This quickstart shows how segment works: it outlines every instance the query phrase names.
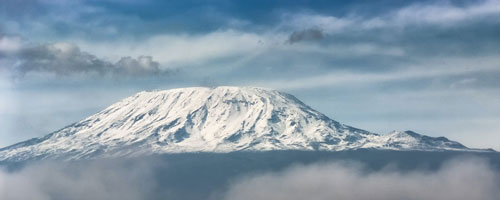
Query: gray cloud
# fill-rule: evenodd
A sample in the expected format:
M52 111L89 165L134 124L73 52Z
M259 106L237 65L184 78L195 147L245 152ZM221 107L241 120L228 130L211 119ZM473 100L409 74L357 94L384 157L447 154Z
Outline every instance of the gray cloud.
M75 73L83 73L81 72L105 74L105 72L113 70L114 66L112 64L99 59L89 53L83 52L75 45L66 43L57 43L53 44L47 44L30 47L24 49L20 52L19 57L21 64L14 69L23 74L34 71L43 72L52 72L59 75L69 75Z
M127 163L120 161L103 161L101 162L92 162L84 164L80 163L61 163L47 162L30 165L20 171L12 172L7 172L0 170L0 199L17 200L33 199L40 200L56 200L60 199L73 200L95 199L98 200L136 200L141 199L147 194L151 177L150 171L151 165L143 163Z
M11 60L9 68L17 74L23 76L29 73L49 73L59 75L68 76L77 74L107 76L145 76L166 74L168 71L160 69L160 64L153 60L152 56L140 56L136 58L128 57L123 57L115 63L99 58L87 52L83 51L76 45L69 43L56 43L36 45L27 45L16 48L15 44L9 40L3 38L5 49L0 48L0 55L9 56L5 59ZM12 53L15 49L17 51Z
M471 199L492 200L497 199L500 194L500 174L494 171L486 161L477 159L463 159L448 162L437 171L417 171L403 172L390 168L375 172L367 172L362 166L353 164L327 163L295 167L282 172L264 174L244 179L232 186L227 194L226 199L236 200L265 199L281 200L310 199L323 200L332 199L355 200L365 199L380 200L398 200L402 199L413 200L425 199L434 200L467 200Z
M159 63L153 60L154 59L150 56L140 56L136 59L128 56L126 57L122 57L115 65L115 69L120 69L118 70L122 73L129 74L134 75L132 74L143 75L148 75L161 73L161 71L159 67Z
M294 31L289 37L287 41L288 43L292 44L297 42L306 41L311 41L320 40L324 38L325 36L323 31L319 29L315 28L310 28L308 29L307 29L299 31Z

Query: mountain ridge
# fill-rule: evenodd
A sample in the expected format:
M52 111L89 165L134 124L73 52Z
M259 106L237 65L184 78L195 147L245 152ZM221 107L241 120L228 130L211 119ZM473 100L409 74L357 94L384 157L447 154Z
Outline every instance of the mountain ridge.
M34 159L65 159L70 160L109 157L134 156L152 154L194 152L268 151L273 150L307 150L336 151L365 148L396 150L439 151L447 150L466 151L483 151L478 149L470 149L459 143L443 137L430 137L410 131L398 131L385 135L381 135L342 124L311 108L292 95L274 90L252 87L236 87L222 86L209 88L205 87L181 88L168 90L144 91L124 99L91 116L43 137L28 140L0 149L0 160L14 160L18 161Z

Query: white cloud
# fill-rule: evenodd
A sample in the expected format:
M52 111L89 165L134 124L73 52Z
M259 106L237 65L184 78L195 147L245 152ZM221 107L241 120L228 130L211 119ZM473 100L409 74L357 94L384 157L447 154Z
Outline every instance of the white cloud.
M12 90L13 84L11 80L10 79L10 75L8 70L4 68L1 67L1 61L0 64L0 113L5 113L9 108L11 104L12 106Z
M269 48L274 45L281 45L287 38L283 35L264 35L233 30L221 30L202 35L174 34L157 35L144 41L127 43L95 43L84 41L76 42L84 49L91 50L97 54L105 56L113 59L126 55L136 56L143 55L151 55L165 66L170 67L186 66L205 63L215 59L235 57L243 56ZM111 46L116 50L114 51L108 51Z
M355 30L361 31L378 28L395 28L418 25L434 25L447 26L473 19L483 19L500 17L500 1L496 0L487 0L471 4L466 5L462 7L448 3L439 2L422 4L414 4L389 12L385 14L373 17L366 17L354 14L339 17L326 15L305 13L293 14L287 14L283 15L283 27L290 27L296 30L301 30L307 28L319 28L323 30L327 33L338 33Z
M237 200L263 199L284 200L306 199L325 200L333 199L354 200L364 199L381 200L397 200L401 199L414 200L426 199L431 200L467 200L471 199L494 200L499 196L500 176L488 163L480 159L467 159L461 158L444 164L438 171L415 170L417 171L404 172L390 168L380 171L371 172L358 165L333 163L325 163L294 167L283 172L268 173L245 178L234 184L227 193L226 199Z
M294 29L299 30L307 28L317 28L323 30L328 33L337 32L343 31L344 29L352 26L357 23L356 19L348 18L340 18L332 16L321 15L317 14L304 14L298 13L300 14L287 14L283 16L283 22L282 26L287 27L291 27Z
M145 39L135 40L128 38L117 39L116 41L101 41L97 42L81 40L75 42L84 50L111 60L118 60L124 56L134 56L149 55L155 57L164 67L181 67L206 64L218 59L237 58L261 52L270 52L297 51L326 53L335 56L359 56L368 55L407 56L408 47L400 44L386 44L383 40L390 40L393 35L389 34L374 35L369 41L345 41L341 43L330 43L322 45L314 44L304 44L284 45L290 36L290 31L320 30L324 35L321 39L330 37L335 39L335 34L345 34L349 35L354 32L359 32L367 34L376 29L384 29L396 34L399 28L419 24L446 26L472 19L481 19L481 17L488 17L492 19L496 16L500 16L500 3L496 0L488 0L460 7L455 5L442 3L422 4L414 4L380 15L372 17L366 17L353 13L343 16L333 16L310 13L290 13L284 14L279 23L273 28L266 31L252 32L233 29L223 29L203 34L158 34ZM409 48L414 47L411 43Z
M68 199L77 200L89 199L102 200L136 200L143 199L147 196L148 186L154 185L151 177L149 173L151 165L148 163L113 163L113 161L100 161L102 162L74 163L59 163L53 162L37 163L28 165L18 171L10 172L6 172L0 167L0 199L11 200L24 200L28 199L39 200Z
M0 56L4 53L12 53L16 52L21 49L22 44L22 40L20 37L16 36L4 36L0 35Z
M480 1L476 4L472 4L461 7L448 4L450 3L424 4L417 4L406 7L392 14L393 20L401 24L429 23L436 24L447 24L474 18L479 17L483 17L500 16L500 1L496 0L488 0L484 1Z
M450 88L458 88L460 87L469 85L478 81L477 80L476 78L464 78L466 79L462 79L458 81L454 82L450 85Z

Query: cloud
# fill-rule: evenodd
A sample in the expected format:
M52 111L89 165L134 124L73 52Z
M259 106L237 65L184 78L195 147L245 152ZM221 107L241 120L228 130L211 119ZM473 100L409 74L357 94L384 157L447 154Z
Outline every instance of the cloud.
M311 41L320 40L324 38L325 37L323 31L319 29L311 28L309 29L308 29L300 31L296 31L291 34L288 39L287 42L291 44L302 41Z
M77 43L84 49L92 50L95 54L115 57L116 54L137 56L142 55L150 55L154 57L161 63L169 66L178 67L195 66L210 67L206 65L212 61L222 59L243 57L250 54L264 50L275 44L281 43L285 40L280 36L260 34L230 29L226 30L219 30L203 34L159 34L141 41L133 42L108 42L98 43L82 41ZM114 47L115 51L110 51L110 47ZM274 37L280 37L277 41Z
M18 36L13 36L1 35L1 32L0 35L0 57L2 57L2 54L6 55L17 52L21 47L22 45L22 39Z
M331 15L319 12L291 12L283 14L278 26L279 30L291 32L288 41L294 36L300 39L303 30L322 30L323 36L320 44L322 48L349 46L366 43L379 47L396 47L411 55L411 58L434 57L446 55L457 55L472 56L480 54L498 54L500 50L500 40L494 36L499 34L500 16L500 1L496 0L473 1L459 5L441 2L427 3L415 3L399 8L390 8L384 13L369 13L352 11L342 15ZM335 48L341 51L345 48Z
M262 158L273 159L269 155L279 156L282 161L270 161L262 160L250 165L246 162L252 162L233 155L217 155L207 156L190 154L161 157L147 157L132 159L91 160L70 162L45 161L41 162L31 162L19 168L0 168L0 199L13 200L33 199L38 200L81 200L85 199L106 200L183 199L226 199L231 200L264 199L286 200L305 199L325 200L330 199L357 200L362 199L385 200L397 200L401 199L414 200L426 199L431 200L464 200L468 199L495 200L499 194L500 176L499 169L485 159L478 157L455 157L451 160L439 161L439 168L421 168L414 166L403 168L390 164L381 169L375 166L389 161L367 161L366 165L340 160L329 162L317 160L316 156L307 159L291 152L290 157L285 154L262 154ZM317 161L307 165L288 165L299 160ZM430 165L423 160L438 161L427 157L421 161ZM248 154L242 154L246 159Z
M396 11L389 16L393 17L392 21L407 25L423 23L439 24L448 25L448 24L476 18L484 19L484 17L499 16L500 14L500 1L496 0L485 0L483 1L473 1L467 5L463 6L453 5L449 3L440 2L433 4L415 4Z
M99 58L94 55L84 51L74 44L61 42L48 44L19 46L9 40L5 44L0 46L0 53L9 54L10 63L1 65L18 75L23 76L30 73L46 73L64 76L79 75L93 75L118 77L123 76L155 76L168 73L166 70L160 69L160 64L153 60L152 56L140 56L133 58L129 56L123 57L115 63Z
M468 59L456 58L444 61L438 60L428 60L413 66L407 66L400 70L377 72L356 72L334 71L314 76L308 76L301 78L297 78L294 80L280 80L280 79L260 81L256 81L255 84L258 85L281 89L301 89L316 88L336 86L344 86L347 84L356 84L377 83L403 81L418 80L424 79L450 77L462 75L468 75L481 72L486 73L499 73L500 69L498 66L499 59L495 57L482 57L473 59L469 58Z
M450 88L458 88L464 86L470 85L478 81L477 80L476 78L465 78L454 82L450 84Z
M47 162L32 164L19 171L9 172L0 169L0 199L11 200L23 200L27 199L46 200L62 199L75 200L93 199L100 200L135 200L144 199L153 183L150 172L151 165L143 163L122 163L122 161L101 161L103 162L75 163L63 163Z
M294 28L315 27L321 28L328 33L357 30L365 30L384 28L398 28L407 26L424 25L433 25L450 26L470 20L490 20L497 21L490 17L500 16L500 1L496 0L488 0L484 1L472 1L462 6L449 3L438 2L432 3L415 3L399 8L393 8L383 14L367 17L358 13L354 12L347 15L338 17L314 13L309 13L287 14L283 15L283 22L282 26Z
M401 8L395 7L388 8L385 13L361 13L353 11L343 15L329 15L319 12L285 12L280 19L264 24L249 23L254 29L220 27L219 29L200 33L194 30L180 33L152 31L151 36L134 40L125 39L105 42L80 40L76 41L81 48L96 55L112 57L116 60L123 55L137 56L150 55L163 64L174 67L185 67L216 68L220 62L238 62L243 59L260 59L268 57L280 58L284 60L297 56L308 57L313 53L316 58L302 66L306 68L312 65L327 64L331 68L340 67L363 68L366 64L380 66L376 68L370 67L371 70L399 65L403 61L408 62L429 57L442 57L461 55L470 57L480 54L485 55L500 52L500 41L495 36L499 34L497 15L495 1L480 1L462 5L435 3L407 5ZM460 16L447 21L434 19L440 23L430 20L435 18L433 13L452 12ZM284 65L280 63L259 63L264 66ZM408 16L413 12L422 14L422 18ZM308 43L298 43L301 41L311 41ZM426 14L427 9L434 10Z
M55 43L51 44L48 44L32 46L26 48L21 51L18 57L20 64L14 69L23 75L30 72L45 72L54 73L60 75L70 75L74 73L97 73L103 75L104 73L113 69L113 65L97 58L93 55L86 52L82 52L77 46L67 43Z
M159 67L159 63L153 60L154 59L150 56L140 56L136 59L129 57L122 57L115 65L115 69L120 69L118 70L122 73L133 75L146 75L157 74L162 72Z
M486 161L475 158L462 159L447 162L437 171L420 170L405 172L392 168L379 171L368 171L361 165L341 163L325 163L294 167L282 172L269 173L247 177L232 185L226 195L226 199L235 200L266 199L281 200L310 199L323 200L332 199L355 200L363 199L384 200L397 200L401 199L414 200L424 199L435 200L464 200L473 199L492 200L497 199L500 194L500 174L494 170Z
M357 23L357 19L346 17L346 18L331 16L312 13L301 13L295 14L285 14L282 19L283 27L302 30L301 29L308 27L311 29L320 29L327 33L331 33L343 31L349 28Z

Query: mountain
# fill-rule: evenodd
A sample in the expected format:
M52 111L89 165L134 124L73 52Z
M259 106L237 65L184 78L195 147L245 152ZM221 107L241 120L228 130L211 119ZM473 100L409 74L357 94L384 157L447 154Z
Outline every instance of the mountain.
M190 152L219 152L285 150L310 150L337 151L364 148L400 150L420 150L429 151L454 150L465 151L472 150L457 142L451 141L443 137L432 137L421 135L411 131L400 132L396 131L386 135L381 135L345 125L331 119L306 105L292 95L272 90L249 87L219 87L213 88L195 87L161 91L141 92L118 102L98 113L46 136L33 139L0 149L0 161L18 161L34 159L60 159L71 160L110 157L135 156L153 154Z

